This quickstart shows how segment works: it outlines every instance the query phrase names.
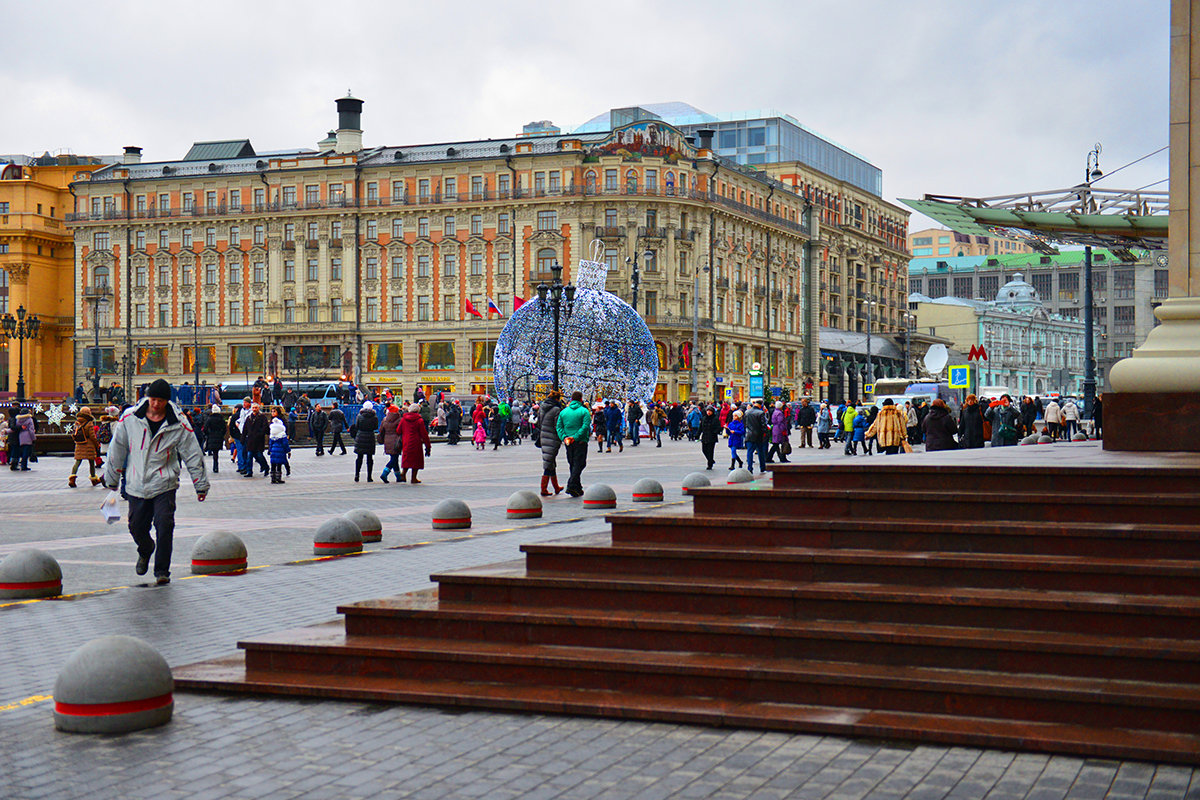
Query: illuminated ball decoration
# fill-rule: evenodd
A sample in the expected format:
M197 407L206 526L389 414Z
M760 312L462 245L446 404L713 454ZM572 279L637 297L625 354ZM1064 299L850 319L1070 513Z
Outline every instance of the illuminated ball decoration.
M635 310L605 288L608 266L601 261L579 261L574 302L569 307L563 294L559 326L559 386L565 398L578 389L587 400L594 398L644 401L652 398L658 379L658 353L648 327ZM554 323L551 299L532 298L513 313L498 338L494 356L494 378L497 393L508 399L537 399L552 386L554 370Z

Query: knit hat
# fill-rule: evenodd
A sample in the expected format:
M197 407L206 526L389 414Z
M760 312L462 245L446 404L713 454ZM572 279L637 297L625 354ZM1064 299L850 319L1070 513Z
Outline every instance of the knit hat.
M79 408L77 415L77 420L92 420L93 415L91 409L87 405Z
M152 398L164 399L169 401L171 397L171 385L165 380L160 378L153 381L147 389L146 396Z
M408 411L412 413L419 413L422 407L417 403L413 403L408 407Z
M216 404L214 404L211 409L212 413L216 414L221 412L221 406Z
M269 438L273 439L286 438L286 426L281 418L276 417L271 421L269 429Z

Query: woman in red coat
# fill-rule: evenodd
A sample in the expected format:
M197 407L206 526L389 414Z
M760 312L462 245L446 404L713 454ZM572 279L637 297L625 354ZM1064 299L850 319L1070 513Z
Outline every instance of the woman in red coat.
M399 425L401 440L401 466L398 481L405 482L408 469L412 470L411 482L415 484L421 481L417 478L418 470L424 468L424 457L430 455L431 444L426 425L420 413L420 404L412 404L401 418Z

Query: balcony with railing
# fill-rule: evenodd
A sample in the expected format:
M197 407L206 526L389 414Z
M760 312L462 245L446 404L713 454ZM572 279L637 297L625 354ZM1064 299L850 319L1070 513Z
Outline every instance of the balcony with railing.
M715 283L716 288L723 289L728 289L730 285L729 279L724 277L716 278Z
M623 238L625 235L625 226L596 226L594 229L594 238L605 239Z
M735 286L736 291L744 293L749 291L749 283L746 281L737 281Z
M666 229L661 227L655 227L641 226L638 230L638 234L639 238L648 239L661 239L666 238Z

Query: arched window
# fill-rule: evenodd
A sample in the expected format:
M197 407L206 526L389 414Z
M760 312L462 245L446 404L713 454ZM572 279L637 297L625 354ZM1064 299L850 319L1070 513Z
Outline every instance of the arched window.
M680 361L683 369L690 369L692 365L691 360L691 342L686 341L680 344Z
M666 194L671 197L675 192L675 176L673 172L667 171L665 178L665 184Z
M597 186L597 173L593 170L588 170L585 175L585 189L587 193L591 194L596 192Z
M636 170L631 169L626 172L626 192L629 194L637 194L638 182Z
M667 348L664 343L655 341L655 343L660 370L666 370L667 366Z
M93 286L98 289L109 285L110 281L109 277L110 273L109 267L105 265L98 265L93 268Z
M542 248L537 253L537 263L538 271L542 273L547 273L551 272L551 268L556 260L556 251L552 248Z

